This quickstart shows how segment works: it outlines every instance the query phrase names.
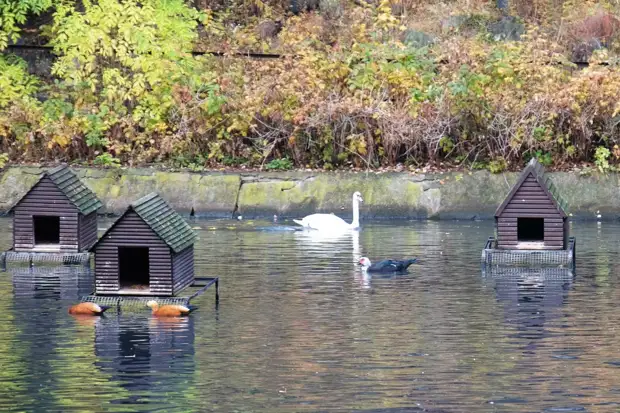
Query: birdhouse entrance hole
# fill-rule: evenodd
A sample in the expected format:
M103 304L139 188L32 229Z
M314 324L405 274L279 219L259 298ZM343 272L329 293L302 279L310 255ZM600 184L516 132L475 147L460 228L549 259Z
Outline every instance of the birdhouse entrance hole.
M517 238L519 242L544 242L544 218L518 218L517 223Z
M132 290L149 292L149 247L118 247L119 269L119 285L122 290Z
M33 216L34 236L35 245L58 245L60 242L60 217L54 216Z

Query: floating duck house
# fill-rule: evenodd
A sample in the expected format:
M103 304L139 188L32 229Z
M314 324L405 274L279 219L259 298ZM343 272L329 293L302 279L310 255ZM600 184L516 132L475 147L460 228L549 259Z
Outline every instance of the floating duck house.
M95 295L173 296L194 283L194 244L196 237L194 232L185 220L179 215L156 193L152 193L131 204L119 219L111 226L91 249L95 256Z
M10 210L13 214L13 252L46 253L75 253L86 251L97 242L97 210L103 206L101 202L91 190L83 184L75 174L64 164L43 173L38 181Z
M569 236L569 222L566 212L566 204L541 164L534 157L521 174L519 178L495 213L496 229L496 237L490 237L483 251L483 259L486 263L511 264L547 264L574 267L574 256L575 238Z

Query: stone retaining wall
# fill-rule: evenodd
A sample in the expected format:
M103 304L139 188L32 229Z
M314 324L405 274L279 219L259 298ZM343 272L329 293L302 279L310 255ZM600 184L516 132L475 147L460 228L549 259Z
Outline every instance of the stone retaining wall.
M120 214L130 202L152 191L159 192L180 214L202 217L232 218L241 215L245 218L270 218L275 214L282 218L303 216L315 212L333 212L343 217L351 217L351 195L356 190L361 192L365 201L361 208L361 217L368 219L491 219L495 210L518 177L517 173L493 175L485 171L437 174L324 172L209 173L167 172L146 168L118 169L74 168L85 184L98 194L105 206L101 213ZM604 220L620 218L620 190L619 174L582 177L576 173L552 173L551 177L569 204L569 211L575 219L595 219L599 212ZM37 180L42 169L33 167L9 167L0 176L0 212L6 212Z

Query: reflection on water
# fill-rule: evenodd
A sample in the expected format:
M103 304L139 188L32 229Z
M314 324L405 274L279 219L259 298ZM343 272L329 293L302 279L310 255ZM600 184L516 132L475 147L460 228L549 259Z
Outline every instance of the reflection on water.
M539 344L543 344L542 340L552 334L548 326L555 319L561 315L560 310L568 297L573 281L573 272L567 269L549 268L543 269L503 268L499 270L487 272L488 281L492 281L496 296L503 308L505 322L514 324L516 330L510 337L522 339L522 351L534 351Z
M110 402L117 404L151 404L163 407L169 392L182 392L194 370L194 322L192 317L161 320L150 317L123 314L105 318L95 324L95 347L96 365L102 373L125 390Z
M94 286L94 278L91 270L80 265L71 266L23 267L9 267L8 272L12 277L14 294L17 296L27 296L35 298L40 298L56 296L65 299L79 300L83 296L92 293Z
M360 235L358 230L354 230L335 232L326 232L311 230L305 230L301 231L296 231L294 234L298 247L307 252L307 254L315 255L320 258L324 258L332 254L337 254L343 250L349 249L352 254L352 258L353 262L357 262L361 257L360 252L359 239Z
M101 318L70 316L66 309L92 287L92 280L67 267L46 274L26 269L0 275L0 411L46 411L175 412L198 411L246 412L335 411L395 412L406 411L464 412L618 411L620 400L620 360L617 321L620 317L619 244L620 225L583 223L572 227L580 245L576 276L566 271L480 273L480 248L492 230L492 222L432 222L364 223L362 230L336 236L296 231L258 231L270 222L195 221L191 225L201 227L196 253L197 275L221 277L221 304L215 308L212 294L205 294L194 302L200 308L186 319L158 320L146 310L118 312L110 310ZM419 257L407 275L364 276L356 263L362 255L374 259ZM0 219L0 248L10 245L9 220Z

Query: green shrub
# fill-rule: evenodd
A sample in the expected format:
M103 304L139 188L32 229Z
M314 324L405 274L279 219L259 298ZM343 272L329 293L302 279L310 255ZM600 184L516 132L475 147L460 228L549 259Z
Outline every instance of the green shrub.
M39 14L52 6L52 0L0 0L0 52L7 47L9 40L16 41L19 37L20 30L19 25L24 24L29 14Z
M39 83L36 77L29 75L27 71L27 65L23 60L15 56L6 56L0 55L0 109L4 108L16 102L33 96L38 89Z
M268 170L289 170L293 168L293 163L287 158L283 158L281 159L274 159L265 165L265 169Z
M270 170L284 170L299 166L331 168L369 168L399 165L464 165L498 173L533 156L546 166L595 161L598 170L612 170L620 158L620 148L612 160L605 150L620 144L618 89L620 82L616 40L592 58L611 63L574 71L552 17L559 17L568 30L582 22L594 2L568 2L552 16L556 6L549 0L536 1L536 16L520 16L533 25L519 41L493 41L485 33L498 14L493 2L401 2L387 1L348 3L337 0L320 0L320 11L291 16L273 2L245 2L200 13L183 0L86 0L82 2L39 0L0 0L0 49L19 34L18 27L27 16L55 6L54 23L43 31L58 58L53 67L54 81L45 83L28 74L24 63L13 57L0 57L0 153L7 152L12 160L80 160L102 164L138 164L156 162L197 170L214 166L263 165ZM278 51L281 59L251 59L231 57L227 52ZM257 24L272 21L272 41L266 42L257 33ZM227 51L219 58L193 55L192 49ZM606 0L603 7L617 14L618 6ZM443 20L444 35L438 37L438 22ZM514 12L519 14L527 2L521 2Z
M600 172L608 172L611 168L608 160L611 154L609 149L600 145L596 150L594 156L594 162Z
M503 158L498 158L488 163L488 168L491 173L495 174L500 173L506 170L507 168L507 164L505 159Z
M115 167L119 167L120 165L120 160L108 153L104 153L97 156L94 161L94 164L100 166L111 167L109 166Z
M96 2L85 0L83 14L67 3L57 6L52 32L53 36L51 43L59 57L53 66L52 72L69 86L76 102L90 113L106 110L100 117L111 119L96 126L96 135L106 131L119 118L129 114L133 120L150 131L162 127L175 103L174 88L185 88L190 97L199 91L203 77L198 63L191 54L192 44L196 37L197 12L185 5L182 0L152 0L136 1L100 0Z

